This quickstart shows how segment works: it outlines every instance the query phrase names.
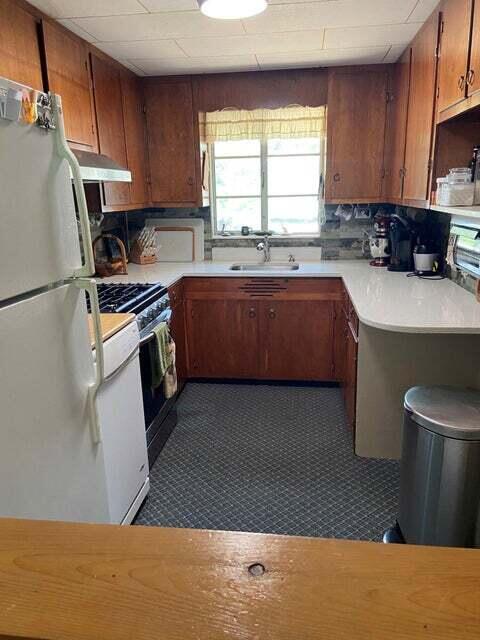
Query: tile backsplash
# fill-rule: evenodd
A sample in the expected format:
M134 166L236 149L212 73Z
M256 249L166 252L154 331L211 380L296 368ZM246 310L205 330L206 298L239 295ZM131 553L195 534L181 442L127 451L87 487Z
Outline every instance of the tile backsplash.
M283 249L278 255L285 259L285 252L295 254L295 248L302 247L311 248L311 257L303 259L314 259L333 260L341 260L369 258L368 247L366 253L364 241L367 235L373 232L373 217L380 208L387 212L409 216L419 223L422 233L422 238L429 240L444 258L448 244L450 225L450 216L429 210L394 206L387 204L369 206L370 217L365 219L357 218L353 215L350 220L338 215L337 205L326 205L326 222L322 225L321 234L317 237L272 237L271 242L272 248ZM199 218L204 219L204 234L205 260L211 260L215 248L217 261L224 248L254 250L259 240L257 236L241 237L219 237L213 235L210 207L188 209L168 208L142 210L117 214L107 214L102 224L102 230L123 228L125 234L130 240L145 223L147 218L176 218L180 219ZM445 273L451 280L473 293L477 282L473 277L463 273L453 266L445 265ZM343 212L349 215L349 210L347 206ZM315 248L320 248L319 253L315 252Z
M370 208L370 217L365 219L352 218L347 220L336 215L337 205L326 205L326 221L323 225L320 236L298 237L278 237L274 236L271 240L272 247L291 249L298 247L320 247L322 259L329 260L342 259L358 259L369 257L364 252L364 240L373 230L373 217L380 207L393 213L394 207L390 205L375 205ZM127 214L106 214L103 224L104 230L124 224L128 224L128 233L130 240L139 229L143 227L147 218L176 218L180 219L199 218L204 220L204 226L205 260L212 260L212 248L254 248L260 239L256 236L240 237L221 237L213 235L210 207L188 209L166 208L134 211Z

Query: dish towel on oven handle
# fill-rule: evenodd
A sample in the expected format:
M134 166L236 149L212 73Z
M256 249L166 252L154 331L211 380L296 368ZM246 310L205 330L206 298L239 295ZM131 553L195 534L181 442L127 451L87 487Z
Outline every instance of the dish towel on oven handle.
M151 377L152 379L152 388L155 389L159 387L163 380L166 372L171 363L170 359L171 357L169 346L169 329L166 322L161 322L153 329L154 337L150 344Z
M170 337L170 341L168 346L170 353L170 364L165 374L164 379L164 394L167 400L168 399L174 396L177 391L177 382L176 359L176 346L174 341Z

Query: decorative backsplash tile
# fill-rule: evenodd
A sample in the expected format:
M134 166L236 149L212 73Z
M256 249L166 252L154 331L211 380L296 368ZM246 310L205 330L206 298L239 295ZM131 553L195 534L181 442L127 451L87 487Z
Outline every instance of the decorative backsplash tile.
M422 230L422 237L429 240L443 257L446 255L450 226L450 215L423 209L400 207L387 204L379 204L368 207L369 218L355 218L355 213L365 214L365 208L355 211L347 206L341 210L335 205L326 205L326 221L322 227L320 237L271 237L271 247L291 248L293 255L295 247L321 247L322 260L352 260L369 258L368 243L364 242L373 231L373 217L381 207L386 212L410 216L418 222ZM172 208L151 209L115 214L107 214L102 225L103 230L126 226L130 240L143 225L148 218L176 218L180 219L199 218L204 219L205 260L212 260L212 248L254 248L259 241L258 236L241 237L213 237L210 207L186 209ZM476 279L445 264L445 272L448 277L467 290L473 293L476 285Z

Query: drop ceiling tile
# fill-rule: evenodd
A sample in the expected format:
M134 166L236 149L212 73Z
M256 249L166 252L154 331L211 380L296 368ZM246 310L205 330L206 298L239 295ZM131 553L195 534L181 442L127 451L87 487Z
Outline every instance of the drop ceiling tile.
M339 0L331 2L307 2L303 4L292 4L270 5L264 13L242 21L247 33L262 33L321 29L327 27L356 26L390 24L406 22L416 5L417 0L353 0Z
M96 46L112 57L118 59L145 58L155 58L160 57L171 58L186 57L186 55L178 45L175 40L170 39L168 40L150 40L144 41L122 42L107 43L103 42L97 42Z
M303 4L306 2L336 2L340 0L268 0L268 3L273 5L278 4Z
M405 45L393 45L390 49L385 58L384 62L387 63L393 63L397 61L403 53L405 51L406 47Z
M93 18L82 18L74 20L76 24L90 33L99 41L108 42L143 40L173 39L185 37L196 36L200 33L206 36L217 36L243 34L244 30L241 21L215 20L208 18L199 12L177 12L169 13L143 14L124 16Z
M199 6L196 0L140 0L147 10L153 13L156 12L167 12L193 10L199 10Z
M434 10L438 4L440 0L419 0L416 6L413 10L409 18L409 22L422 22L427 20Z
M418 30L422 25L418 23L405 23L403 24L356 27L326 29L324 45L325 49L390 45L407 44L412 40Z
M228 55L238 55L264 53L285 53L291 51L305 51L322 49L324 32L320 31L311 31L295 32L261 35L261 34L224 37L208 38L203 37L182 39L178 39L177 43L188 56L194 57Z
M110 16L126 14L142 13L146 13L145 7L137 0L31 0L31 3L48 15L55 18L66 18L92 16Z
M389 50L388 46L384 47L370 47L332 50L322 50L315 52L294 53L282 54L265 54L257 55L258 62L262 70L269 69L276 69L302 67L312 67L342 65L359 64L371 64L382 63Z
M77 25L70 19L61 19L57 21L67 29L71 31L88 42L93 43L97 41L93 36L83 29Z
M213 73L227 71L249 71L258 70L258 65L255 56L223 56L210 58L209 57L201 58L185 58L167 59L163 58L151 59L132 59L128 61L140 69L147 75L170 75L196 73Z

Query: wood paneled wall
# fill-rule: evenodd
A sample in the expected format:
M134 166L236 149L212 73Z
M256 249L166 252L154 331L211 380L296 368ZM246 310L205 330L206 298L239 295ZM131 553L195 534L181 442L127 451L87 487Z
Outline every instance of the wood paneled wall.
M192 76L195 101L199 111L214 111L229 107L248 109L263 108L279 108L294 104L299 104L303 106L319 106L327 103L327 69L307 69L305 70L291 70L217 74L197 76Z

